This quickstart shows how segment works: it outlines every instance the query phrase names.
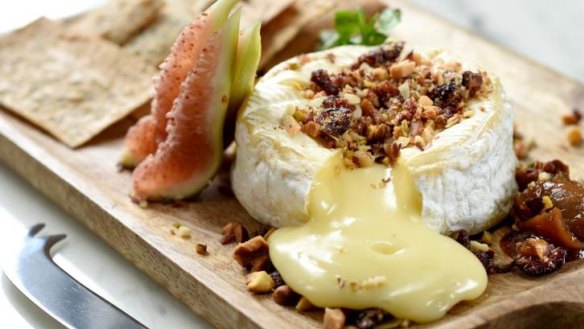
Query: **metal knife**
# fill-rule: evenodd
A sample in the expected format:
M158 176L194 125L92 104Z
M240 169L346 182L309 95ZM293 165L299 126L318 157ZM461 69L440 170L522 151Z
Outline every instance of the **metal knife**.
M50 248L58 242L64 239L66 235L35 236L44 228L45 224L38 224L33 226L17 248L18 252L6 261L3 268L4 272L11 282L25 295L42 309L68 328L91 329L148 328L129 315L110 303L87 288L70 276L53 261L50 255Z

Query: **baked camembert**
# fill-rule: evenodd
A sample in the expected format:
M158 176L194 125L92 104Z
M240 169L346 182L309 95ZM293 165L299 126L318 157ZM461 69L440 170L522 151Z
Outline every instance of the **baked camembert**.
M380 47L348 46L298 57L278 65L261 79L239 115L236 131L237 157L233 173L233 189L238 199L250 214L262 222L280 228L269 237L270 258L288 285L317 306L357 309L380 308L400 318L423 322L438 319L459 301L477 298L486 289L487 275L481 263L471 252L444 234L459 230L477 233L497 223L510 211L512 195L517 189L514 177L516 161L512 145L512 117L511 108L496 78L439 50L423 51L405 50L402 42L390 42Z

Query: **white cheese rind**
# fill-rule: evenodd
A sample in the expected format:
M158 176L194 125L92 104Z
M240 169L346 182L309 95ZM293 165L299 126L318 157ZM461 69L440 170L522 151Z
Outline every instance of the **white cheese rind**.
M233 190L240 203L253 217L266 224L277 227L301 224L308 219L306 207L307 199L316 171L337 151L325 148L301 132L293 136L282 127L281 120L284 115L293 113L296 106L303 106L311 102L300 95L299 90L309 80L311 71L321 68L337 73L341 67L352 64L359 55L372 49L367 47L349 46L309 55L312 60L298 67L299 59L292 59L280 64L265 75L258 83L247 103L240 112L236 126L237 156L232 175ZM424 223L434 231L445 233L461 229L476 233L497 222L509 212L512 193L516 190L514 174L516 160L512 145L512 110L496 78L492 78L494 92L486 99L473 102L467 106L475 111L473 116L450 128L439 133L423 153L415 148L402 149L401 156L411 171L423 200L422 216ZM451 57L440 51L430 51L425 55L437 61L450 61ZM477 69L463 62L463 70ZM334 64L327 57L327 53L334 53Z

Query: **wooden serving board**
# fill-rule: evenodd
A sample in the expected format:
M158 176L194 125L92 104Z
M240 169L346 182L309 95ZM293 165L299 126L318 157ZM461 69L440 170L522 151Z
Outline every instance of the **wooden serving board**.
M122 122L100 136L90 144L78 150L72 150L5 111L0 111L0 159L67 211L77 218L138 267L209 322L220 328L321 328L321 313L302 314L275 304L269 296L253 296L244 289L243 271L232 259L232 246L222 246L219 242L221 228L230 221L238 220L252 230L260 227L246 213L235 199L224 196L212 189L205 192L199 200L179 205L153 204L144 210L129 200L130 173L117 171L116 163L121 151L121 140L130 122ZM532 155L543 160L560 158L569 163L575 176L584 178L584 149L565 148L565 129L561 124L561 114L569 112L574 105L584 108L584 86L469 33L406 3L393 2L403 9L403 20L393 35L415 44L437 46L465 56L468 60L482 64L484 68L500 77L515 108L516 120L525 136L536 140L538 146ZM567 265L558 273L538 278L528 278L516 273L490 276L487 292L476 302L459 304L443 320L418 327L431 328L525 328L548 327L575 328L584 321L584 262L578 261ZM185 240L170 234L171 225L178 222L191 227L192 239ZM195 254L195 244L207 243L210 255L202 256Z

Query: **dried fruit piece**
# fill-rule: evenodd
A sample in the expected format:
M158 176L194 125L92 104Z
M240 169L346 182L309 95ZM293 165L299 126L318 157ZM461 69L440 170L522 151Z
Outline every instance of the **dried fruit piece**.
M562 213L559 208L554 208L549 211L544 211L528 220L518 222L518 226L522 229L544 237L550 241L567 249L578 250L582 249L584 246L574 235L569 228L564 222L562 217Z

